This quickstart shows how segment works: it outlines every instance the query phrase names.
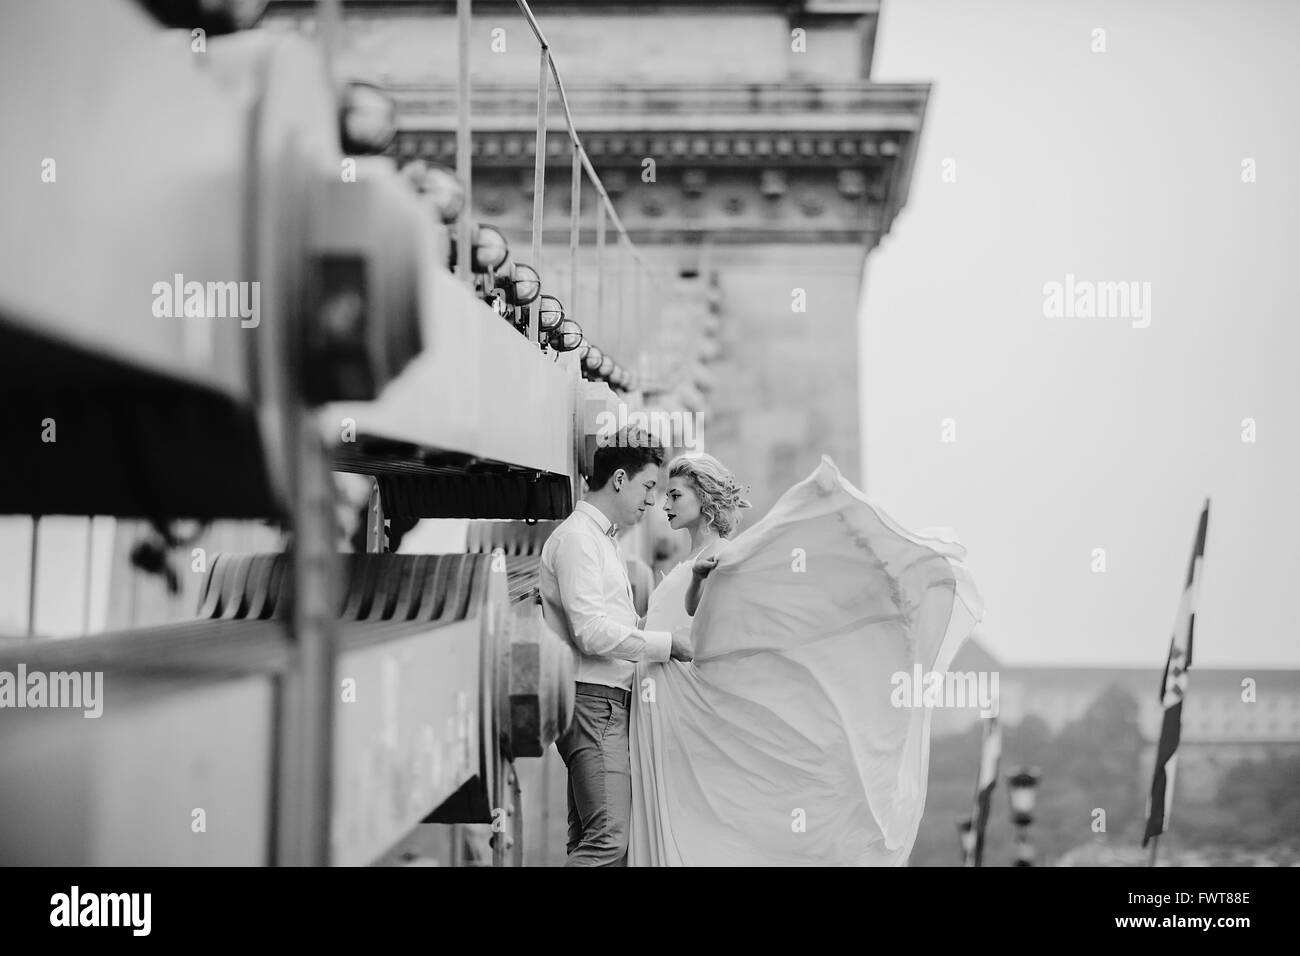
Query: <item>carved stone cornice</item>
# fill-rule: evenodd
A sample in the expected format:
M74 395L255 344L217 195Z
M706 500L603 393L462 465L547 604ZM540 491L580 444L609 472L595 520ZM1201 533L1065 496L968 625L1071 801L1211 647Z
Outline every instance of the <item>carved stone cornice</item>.
M626 226L639 241L678 241L707 236L713 241L849 241L871 246L887 231L906 198L918 132L923 121L929 86L856 84L611 87L571 90L568 95L584 146ZM474 216L509 230L527 229L531 220L535 135L535 91L478 85L473 91ZM450 166L455 162L454 93L443 89L398 90L402 122L392 153L401 163L417 158ZM546 144L548 165L545 219L548 240L561 238L568 225L571 142L553 112ZM583 199L584 209L593 209L594 195Z
M921 128L930 88L928 84L884 84L858 81L843 83L735 83L664 85L632 85L613 83L565 89L576 123L584 136L588 130L631 128L711 131L734 129L802 130L829 129L863 131L916 131ZM535 87L499 86L477 82L472 89L471 111L475 130L535 128L537 97ZM395 86L390 89L397 100L404 128L455 129L456 101L454 88ZM549 126L562 126L563 119L553 114ZM554 101L548 110L559 113Z
M588 132L582 136L583 147L594 162L600 158L615 163L639 163L645 159L704 167L730 167L797 168L811 166L846 168L893 162L905 148L911 134L834 131L753 130L724 132L631 130L612 132ZM536 140L532 132L500 130L473 130L471 151L476 167L532 167ZM403 160L417 156L442 163L455 157L455 132L449 129L403 129L399 133L396 155ZM572 149L567 133L548 132L546 148L548 161L566 161Z

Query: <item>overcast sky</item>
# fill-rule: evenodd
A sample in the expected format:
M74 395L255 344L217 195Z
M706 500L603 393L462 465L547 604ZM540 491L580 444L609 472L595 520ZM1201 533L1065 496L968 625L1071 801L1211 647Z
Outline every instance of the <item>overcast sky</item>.
M1299 255L1300 3L891 1L883 6L873 77L879 81L928 80L934 84L907 207L868 262L862 316L865 473L868 493L906 526L950 525L960 533L987 604L983 636L992 651L1007 662L1163 664L1203 499L1213 499L1194 654L1199 665L1300 665L1300 630L1291 609L1300 580L1300 411ZM1046 316L1044 286L1080 282L1150 282L1149 325L1130 305L1130 317ZM1242 182L1244 159L1253 159L1257 182ZM1105 548L1105 573L1093 572L1095 548ZM1255 421L1256 442L1242 441L1246 418ZM942 442L944 419L951 419L956 441ZM1104 29L1105 52L1092 52L1097 28Z

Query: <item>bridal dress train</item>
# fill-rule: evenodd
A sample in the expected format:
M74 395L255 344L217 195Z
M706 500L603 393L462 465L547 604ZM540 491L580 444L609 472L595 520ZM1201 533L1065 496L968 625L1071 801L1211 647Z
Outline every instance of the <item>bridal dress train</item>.
M692 563L679 564L653 593L645 627L654 630L692 629L696 660L637 665L630 732L633 802L629 865L906 865L918 827L926 796L930 710L911 706L894 689L921 674L944 671L983 614L981 597L962 562L966 550L947 529L913 533L900 527L843 478L825 456L812 475L789 490L763 519L722 546L693 621L683 609Z

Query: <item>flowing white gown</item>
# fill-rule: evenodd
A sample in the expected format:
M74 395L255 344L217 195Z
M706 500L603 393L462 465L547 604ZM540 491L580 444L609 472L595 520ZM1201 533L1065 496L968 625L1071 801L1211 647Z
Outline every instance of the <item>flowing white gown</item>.
M930 710L891 705L896 673L942 672L983 614L982 601L963 562L965 550L947 528L912 534L900 527L843 478L825 456L812 475L789 490L763 519L721 547L693 623L683 607L692 563L679 564L652 594L645 627L658 631L692 626L695 661L638 665L630 728L633 805L630 866L715 865L906 865L926 797Z

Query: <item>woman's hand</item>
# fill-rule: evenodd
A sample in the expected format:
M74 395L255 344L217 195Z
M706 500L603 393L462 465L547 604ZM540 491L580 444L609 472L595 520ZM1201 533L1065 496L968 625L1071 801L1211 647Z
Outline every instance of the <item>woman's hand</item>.
M693 645L691 641L691 627L689 623L672 630L670 659L686 662L693 660Z
M695 561L693 565L692 571L695 576L701 580L707 577L717 565L718 561L718 556L701 557Z

